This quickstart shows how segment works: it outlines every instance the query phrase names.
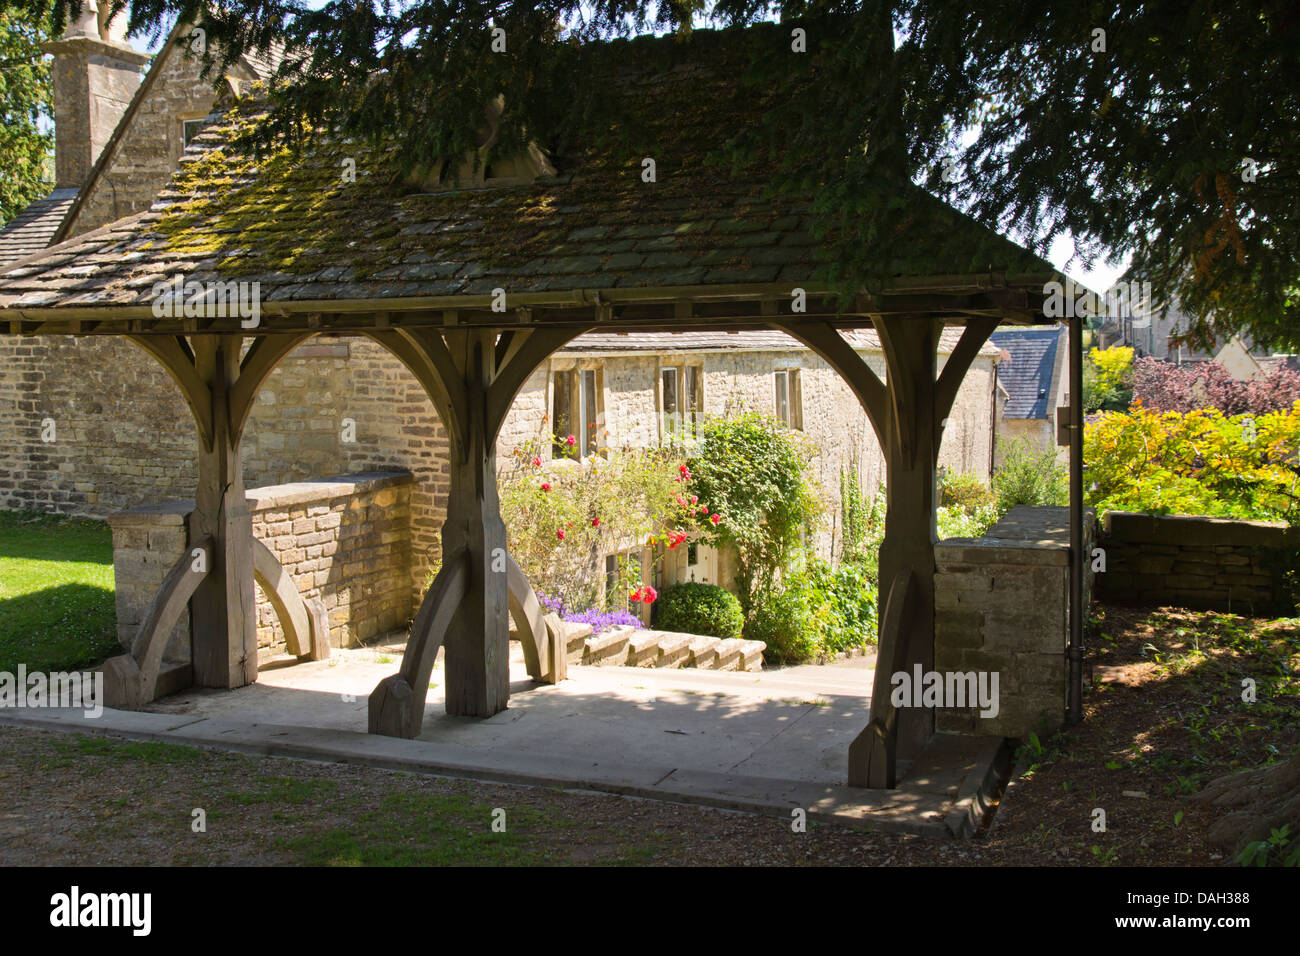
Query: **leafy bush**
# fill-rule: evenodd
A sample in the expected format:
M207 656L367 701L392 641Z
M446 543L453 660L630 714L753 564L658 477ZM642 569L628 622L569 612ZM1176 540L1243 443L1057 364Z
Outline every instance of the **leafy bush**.
M718 585L690 582L667 587L654 605L654 622L656 627L667 630L727 639L741 637L744 619L737 597Z
M764 657L766 662L775 664L804 662L816 658L819 648L818 636L824 632L830 624L831 609L829 601L818 599L811 589L796 581L784 583L764 591L758 597L745 624L745 635L748 639L762 641L766 646Z
M992 489L997 498L998 513L1003 514L1018 505L1068 505L1068 469L1058 462L1056 450L1037 451L1023 439L1019 441L1001 443L1003 458L1002 466L995 474L992 481Z
M1091 349L1086 358L1083 368L1083 399L1084 411L1089 413L1101 410L1126 410L1132 399L1131 381L1134 351L1131 347L1114 346L1107 349Z
M1105 414L1099 422L1084 429L1084 460L1088 463L1086 501L1097 509L1204 515L1259 520L1294 520L1300 513L1297 485L1300 480L1300 403L1287 410L1256 416L1226 416L1216 409L1158 414L1139 407L1127 414Z
M873 575L864 563L847 563L833 569L826 561L810 558L799 571L786 575L781 584L762 593L745 625L745 637L766 643L765 660L773 664L793 664L829 656L853 647L864 647L876 641L878 595Z
M798 550L802 532L812 530L822 510L818 495L809 475L814 452L804 437L783 427L774 419L753 412L733 418L706 419L699 456L690 459L686 473L694 497L714 514L694 516L704 542L713 547L733 547L737 555L736 595L747 615L761 592L773 586Z
M978 475L963 473L956 474L945 472L940 481L940 502L941 506L958 508L972 514L976 509L993 504L997 501L997 497Z
M938 508L936 516L937 534L939 540L958 537L967 538L977 538L983 536L999 517L998 505L992 503L977 506L969 511L964 509L942 507Z
M1134 399L1149 411L1189 413L1204 408L1214 408L1225 415L1258 414L1289 410L1300 397L1300 371L1280 365L1261 378L1250 381L1236 381L1221 363L1214 361L1179 364L1145 356L1134 363L1133 374Z

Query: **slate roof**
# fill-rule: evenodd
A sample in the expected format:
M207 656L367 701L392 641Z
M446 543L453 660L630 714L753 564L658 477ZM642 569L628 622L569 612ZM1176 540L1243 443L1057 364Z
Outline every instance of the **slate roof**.
M1007 354L998 367L998 381L1006 390L1008 398L1003 417L1019 419L1046 419L1052 398L1050 391L1062 333L1058 328L997 330L991 337L991 343Z
M46 248L54 236L77 195L77 188L54 189L46 198L33 201L0 231L0 271L7 265L35 254Z
M663 332L641 333L591 332L578 337L559 351L574 353L653 353L709 351L748 351L781 352L806 350L806 346L785 332L742 330L734 332ZM873 352L884 352L877 334L874 330L858 329L840 332L856 349ZM938 352L942 354L951 353L963 331L959 328L949 328L942 331ZM978 354L991 357L998 355L998 349L986 342Z
M813 238L809 196L765 197L772 164L755 161L739 169L711 161L729 134L763 108L725 69L725 31L696 31L689 42L649 37L614 43L653 51L654 71L611 73L608 94L631 121L618 129L585 129L556 161L558 173L525 186L424 193L398 176L392 149L351 144L309 152L280 149L259 159L231 147L232 136L259 118L252 106L232 111L195 139L207 149L188 156L150 210L70 240L0 277L0 309L135 308L147 316L154 285L180 274L194 281L258 281L263 303L291 303L302 309L348 300L389 301L488 295L498 287L510 294L555 292L591 294L601 290L812 283L832 254L833 235ZM1052 273L1052 266L912 186L913 191L895 232L880 244L887 272L901 249L925 263L907 275L1030 274ZM642 182L642 158L656 157L657 183ZM343 157L356 159L356 182L345 182L339 171ZM602 64L633 62L622 55L604 57Z

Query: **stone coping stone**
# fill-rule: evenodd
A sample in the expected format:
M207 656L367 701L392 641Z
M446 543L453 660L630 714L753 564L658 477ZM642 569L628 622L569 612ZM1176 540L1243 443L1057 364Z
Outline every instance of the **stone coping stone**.
M311 502L357 495L415 482L413 474L405 470L361 472L321 479L268 486L246 490L245 496L253 513ZM194 508L193 498L143 505L111 515L106 519L110 527L177 525L183 524Z
M1300 528L1289 527L1283 522L1250 521L1200 516L1174 515L1156 515L1111 511L1105 518L1105 527L1111 539L1161 545L1193 546L1236 546L1300 548Z
M1069 545L1048 540L1033 542L1022 540L1005 540L992 537L977 538L959 538L949 539L935 546L936 565L942 568L956 564L1057 566L1066 567L1069 562Z

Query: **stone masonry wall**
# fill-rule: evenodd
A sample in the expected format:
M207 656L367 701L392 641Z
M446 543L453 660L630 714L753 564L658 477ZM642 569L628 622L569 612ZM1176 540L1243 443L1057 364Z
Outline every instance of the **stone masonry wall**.
M1300 529L1283 524L1173 515L1152 515L1112 512L1106 516L1104 534L1099 542L1106 554L1106 572L1100 582L1101 593L1108 601L1260 614L1290 614L1295 607L1282 577L1284 564L1300 553Z
M254 535L274 553L305 599L319 598L327 610L331 645L343 647L407 626L415 609L408 581L411 561L410 509L413 480L409 472L375 472L248 490ZM108 517L113 536L118 636L124 647L131 646L144 613L166 574L186 550L185 524L194 502L182 501L144 506ZM272 607L259 587L257 609L259 654L263 659L284 650L283 632ZM167 660L189 660L189 619L179 622L168 643Z
M980 539L950 539L936 546L935 670L941 674L952 672L996 672L999 676L999 710L996 717L980 717L978 707L939 709L937 716L938 730L1015 738L1052 732L1062 726L1067 704L1067 663L1069 595L1069 548L1068 509L1019 506ZM1091 553L1095 519L1091 511L1085 513L1085 554ZM1084 608L1091 602L1092 576L1085 573Z

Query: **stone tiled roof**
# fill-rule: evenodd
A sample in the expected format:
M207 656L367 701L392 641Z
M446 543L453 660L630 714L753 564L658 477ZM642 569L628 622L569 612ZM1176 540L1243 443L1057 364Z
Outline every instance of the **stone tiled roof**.
M832 254L833 235L814 238L809 196L766 196L773 166L757 161L738 169L714 160L730 132L761 108L719 64L723 34L699 30L688 44L661 37L633 41L653 48L656 72L611 76L608 90L631 121L618 129L579 129L553 158L559 173L524 186L431 192L401 178L392 149L350 145L295 152L282 148L258 159L231 146L234 135L258 119L254 110L233 111L196 138L207 150L188 157L150 210L67 242L0 278L0 308L147 307L155 285L181 275L198 282L257 280L263 303L320 303L485 296L500 287L509 294L562 292L589 295L606 290L814 283ZM1051 273L1051 266L914 187L907 214L881 245L885 273L901 250L922 250L920 275ZM657 182L642 181L642 158L656 158ZM343 159L356 160L356 181L347 183L340 173Z
M805 350L806 346L788 334L778 331L743 330L734 332L678 332L622 333L591 332L578 337L560 351L574 353L648 353L714 351L757 351L780 352ZM843 330L842 335L857 349L873 352L883 352L879 337L872 329ZM939 353L951 353L962 333L960 328L943 329L939 346ZM979 352L985 356L997 356L999 350L986 342Z
M0 231L0 268L34 254L45 248L54 236L77 195L77 188L63 188L52 191L47 197L32 202Z
M1006 390L1008 398L1004 413L1005 418L1028 419L1046 419L1052 398L1050 391L1062 333L1056 328L1010 330L995 332L991 338L993 344L1007 354L998 367L998 381Z

